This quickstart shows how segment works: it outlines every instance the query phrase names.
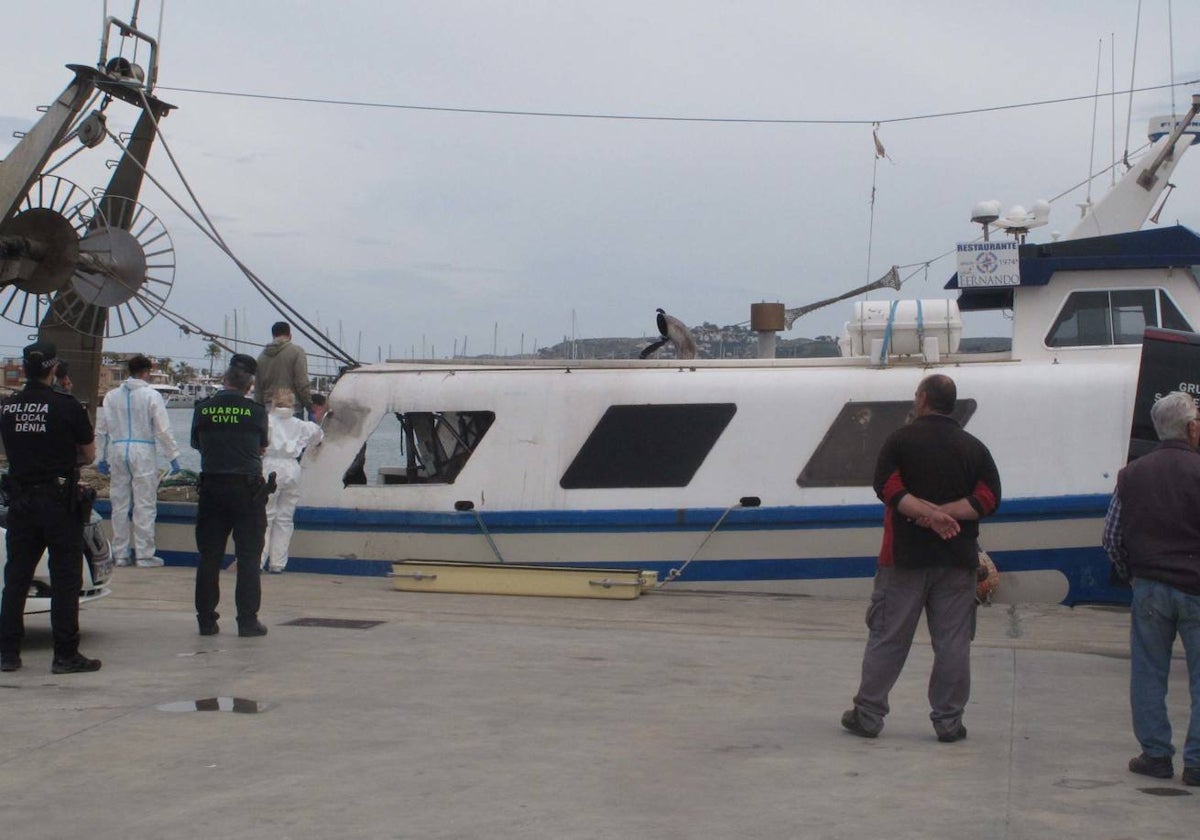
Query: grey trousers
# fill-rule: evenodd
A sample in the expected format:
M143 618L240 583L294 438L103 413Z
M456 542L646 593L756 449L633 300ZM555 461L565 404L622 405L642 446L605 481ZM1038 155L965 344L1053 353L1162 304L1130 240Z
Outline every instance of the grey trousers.
M952 733L958 728L970 693L970 640L975 605L976 570L944 567L913 569L879 567L875 576L874 587L866 617L869 635L863 659L861 685L853 701L862 723L873 732L882 729L884 716L889 712L888 697L904 666L922 610L926 613L934 657L928 692L933 727L938 734Z

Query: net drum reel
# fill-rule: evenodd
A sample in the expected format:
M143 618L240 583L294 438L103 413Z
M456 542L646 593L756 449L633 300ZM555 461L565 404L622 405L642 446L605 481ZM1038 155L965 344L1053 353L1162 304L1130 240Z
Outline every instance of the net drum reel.
M176 262L172 240L159 218L136 200L111 195L98 200L73 183L54 175L42 176L26 196L18 212L0 227L4 258L0 263L0 317L36 330L48 317L86 336L117 337L137 331L162 310L173 287Z

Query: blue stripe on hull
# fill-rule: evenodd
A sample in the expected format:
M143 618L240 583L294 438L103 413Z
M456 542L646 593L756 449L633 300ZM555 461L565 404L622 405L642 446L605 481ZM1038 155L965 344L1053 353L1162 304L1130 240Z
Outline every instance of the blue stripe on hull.
M537 511L479 511L489 530L505 533L550 532L567 533L709 530L726 510L719 508L639 509ZM395 530L441 534L478 534L478 524L473 513L302 507L296 510L295 522L298 529L355 532L391 531ZM798 530L882 526L882 504L734 508L721 526L721 530ZM1006 500L991 522L1012 522L1104 517L1110 498L1106 493L1029 499ZM180 524L195 521L195 503L159 502L158 521ZM96 508L104 515L112 513L108 500L97 500Z
M482 512L488 529L496 533L612 533L708 531L725 510L717 508L672 509ZM774 580L869 578L875 573L875 556L789 559L706 559L689 565L683 581L711 584ZM1052 570L1061 572L1070 584L1065 604L1092 602L1129 603L1129 589L1109 585L1109 560L1099 547L990 552L1001 572ZM296 530L356 532L383 532L402 531L446 535L478 535L478 524L472 514L300 507L296 515ZM813 530L879 526L883 517L881 504L735 509L720 530ZM1019 522L1104 517L1110 496L1094 494L1005 501L992 522ZM390 560L296 557L289 560L289 570L343 575L382 576L391 572ZM161 502L158 509L159 523L185 526L194 523L195 503ZM656 570L662 580L678 562L604 562L605 567ZM159 551L170 565L196 565L195 553ZM98 500L97 508L103 515L112 515L108 500Z

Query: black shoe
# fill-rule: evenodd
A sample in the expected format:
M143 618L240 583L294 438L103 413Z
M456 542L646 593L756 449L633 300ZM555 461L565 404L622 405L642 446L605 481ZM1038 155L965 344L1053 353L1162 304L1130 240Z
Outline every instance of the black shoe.
M0 657L0 671L6 672L10 672L18 670L22 667L22 662L19 654L7 654Z
M97 659L91 659L77 653L70 657L65 659L54 658L52 665L52 674L67 674L99 671L101 667L101 661Z
M1189 786L1200 786L1200 766L1185 766L1181 776L1183 784Z
M219 631L219 626L218 622L214 621L207 624L201 623L199 626L199 635L206 636L218 635Z
M858 736L866 738L876 738L880 732L867 729L860 718L857 708L853 708L844 712L841 719L841 725L848 731Z
M241 637L258 637L267 635L269 629L256 619L253 623L239 624L238 635Z
M1173 763L1170 756L1149 756L1143 752L1129 761L1128 769L1134 773L1162 779L1168 779L1173 777Z
M937 733L938 742L951 743L967 738L967 728L960 722L956 729L947 732Z

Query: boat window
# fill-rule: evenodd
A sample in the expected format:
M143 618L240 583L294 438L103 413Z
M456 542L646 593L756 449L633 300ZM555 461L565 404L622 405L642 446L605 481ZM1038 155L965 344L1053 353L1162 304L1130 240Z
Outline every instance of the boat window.
M615 405L608 408L575 457L559 482L563 489L659 487L686 487L736 412L736 405L731 403L714 404Z
M1157 325L1157 314L1156 310L1157 296L1155 290L1138 290L1134 291L1115 291L1109 294L1113 312L1113 344L1139 344L1145 327Z
M797 479L797 484L802 487L847 487L872 485L877 458L885 440L891 432L907 423L913 406L912 401L867 401L845 403ZM964 427L976 409L976 400L959 398L951 415Z
M1161 326L1168 329L1184 331L1193 331L1192 327L1167 294L1160 290L1160 314Z
M1108 292L1104 291L1074 292L1069 296L1051 330L1046 344L1051 347L1061 347L1107 345L1111 344L1111 324Z
M1046 343L1048 347L1072 347L1140 344L1145 327L1163 326L1174 329L1190 330L1191 328L1178 309L1163 290L1141 289L1137 290L1091 291L1074 292L1070 294L1049 333Z
M375 485L453 483L494 421L495 413L488 411L454 412L397 412L384 418L343 475L343 485Z

